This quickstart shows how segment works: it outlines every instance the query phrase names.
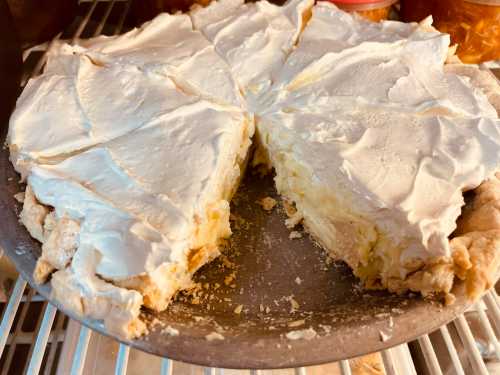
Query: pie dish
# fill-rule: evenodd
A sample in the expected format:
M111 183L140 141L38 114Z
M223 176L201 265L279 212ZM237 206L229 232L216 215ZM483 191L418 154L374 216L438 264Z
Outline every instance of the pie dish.
M499 183L495 176L500 158L500 121L494 105L500 89L487 73L454 60L447 36L434 30L427 21L419 25L390 22L375 24L345 13L330 4L295 0L280 8L263 1L252 4L226 0L192 10L189 15L162 15L140 28L118 37L98 37L72 46L62 43L51 52L44 74L28 82L11 119L8 140L12 163L28 184L20 220L43 245L34 278L39 282L51 281L55 299L78 314L104 320L107 330L129 338L142 334L146 328L139 315L141 306L162 312L176 292L190 287L193 272L219 254L219 244L230 235L229 202L246 168L254 127L256 151L251 164L275 169L277 190L289 201L290 227L300 223L334 258L346 261L366 287L444 295L449 303L455 279L464 279L469 297L476 298L497 278L500 241L496 206ZM464 203L463 192L476 189L477 193L454 229Z

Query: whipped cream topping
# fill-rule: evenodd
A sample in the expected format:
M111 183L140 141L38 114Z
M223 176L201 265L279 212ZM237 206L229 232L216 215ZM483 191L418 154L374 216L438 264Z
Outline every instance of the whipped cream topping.
M122 136L150 123L165 114L197 100L197 97L184 94L178 90L172 80L161 76L145 73L135 66L112 64L104 66L95 64L87 55L62 54L61 58L49 59L47 69L44 74L29 81L18 101L10 122L8 141L11 147L11 159L18 171L25 175L31 162L45 163L51 159L68 155Z
M371 224L370 235L374 233L379 239L371 238L373 248L386 247L381 253L393 248L402 250L401 261L449 254L448 236L454 231L463 201L462 192L476 187L498 169L500 157L500 120L484 93L472 86L468 78L443 69L448 53L449 37L432 29L427 22L420 25L392 22L372 23L340 11L330 3L318 3L313 10L312 18L300 39L297 49L290 54L271 91L261 98L261 111L258 126L273 156L288 159L288 164L307 171L313 185L321 187L340 200L338 210L346 209L352 217ZM293 186L287 186L284 190L293 190Z
M194 30L189 16L162 14L141 27L119 36L105 36L79 41L79 45L72 46L62 42L51 48L44 74L29 81L17 103L17 108L10 120L8 142L11 146L11 159L25 178L27 167L21 165L37 160L43 163L46 159L69 154L121 136L140 127L150 120L200 98L239 110L245 106L239 87L233 79L228 66L202 34ZM65 114L65 128L61 129L61 113Z
M240 84L252 109L253 100L271 87L273 80L281 69L286 58L293 49L304 26L304 20L313 4L314 0L292 0L287 2L282 6L277 6L266 1L260 1L253 3L246 3L242 0L222 0L212 2L209 6L196 8L190 13L195 29L200 30L215 47L216 52L230 65L233 76Z

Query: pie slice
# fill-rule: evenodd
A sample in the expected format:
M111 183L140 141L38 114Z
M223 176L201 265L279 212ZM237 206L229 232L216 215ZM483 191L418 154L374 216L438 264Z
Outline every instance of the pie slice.
M68 56L66 76L58 76L49 72L32 81L25 91L12 118L9 139L14 166L27 177L28 184L21 220L33 236L44 244L35 271L35 280L43 284L50 276L55 298L76 313L103 320L108 330L124 336L137 336L145 328L138 316L142 305L158 311L164 310L176 292L191 286L191 277L198 268L219 254L218 244L231 234L229 223L229 202L242 176L253 131L253 120L239 109L183 93L168 77L140 70L135 65L121 64L97 65L86 55ZM54 117L62 113L69 115L64 125ZM48 108L45 113L33 108Z
M450 292L456 275L462 278L472 264L458 260L457 245L462 239L449 241L464 203L463 192L476 188L498 170L500 157L500 121L486 94L471 84L470 79L444 67L449 54L449 36L437 32L428 24L372 23L343 12L328 3L318 3L295 51L290 55L271 90L261 98L261 112L256 119L260 151L254 163L266 163L275 169L277 190L295 205L296 211L289 222L296 223L302 220L305 227L334 258L344 260L367 287L386 288L394 292L417 291L424 295ZM485 252L490 252L491 262L474 265L491 278L500 257L499 239L492 232L484 234ZM483 238L483 234L471 234L462 247L461 257L473 257L470 242ZM467 219L470 224L466 231L500 229L500 226L480 228L472 216ZM488 283L469 289L469 295L478 296Z

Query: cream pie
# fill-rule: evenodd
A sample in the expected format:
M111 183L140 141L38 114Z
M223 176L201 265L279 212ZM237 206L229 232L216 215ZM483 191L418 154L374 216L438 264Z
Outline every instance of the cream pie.
M500 159L500 120L486 94L472 85L469 78L444 67L449 55L449 36L433 30L427 21L419 25L390 22L371 23L349 15L326 3L320 3L313 10L313 15L298 44L287 60L267 96L262 96L261 111L256 119L261 152L275 170L278 191L295 204L298 218L313 236L334 258L344 260L367 286L402 292L409 289L423 293L450 293L455 274L468 265L455 261L457 240L449 241L464 203L463 192L474 188L494 175ZM467 231L484 229L472 225ZM493 235L491 245L497 250Z
M500 94L500 85L475 66L464 66L454 59L448 36L433 29L428 20L419 25L394 22L373 23L343 12L328 2L313 6L311 0L290 0L282 8L263 1L246 5L240 0L221 0L203 8L194 8L189 15L161 15L142 27L118 37L102 37L80 41L75 47L62 43L51 53L44 73L28 83L11 118L8 141L14 166L28 182L21 219L33 237L43 243L34 278L41 283L50 278L55 298L74 312L104 321L109 331L129 337L141 334L145 327L139 316L141 305L162 312L176 292L190 287L193 272L219 254L218 243L230 235L229 202L243 174L256 125L254 165L262 164L276 171L276 187L288 204L290 228L300 223L333 258L345 261L366 286L449 296L456 278L465 280L469 297L476 297L494 282L500 261L500 183L495 175L500 163L500 119L494 106ZM476 189L476 196L460 216L464 203L463 192Z
M253 131L253 119L236 107L208 101L202 95L186 94L170 77L143 70L126 62L97 63L85 51L75 54L71 51L50 60L44 74L30 81L19 99L17 108L11 119L9 138L12 162L28 182L21 219L34 238L42 242L42 253L35 271L35 279L42 283L50 276L55 298L77 313L104 320L109 330L124 335L137 335L144 328L138 317L142 305L161 312L177 291L191 286L191 276L200 266L217 256L219 241L231 234L229 223L229 202L242 176ZM59 119L62 113L66 114L64 123Z

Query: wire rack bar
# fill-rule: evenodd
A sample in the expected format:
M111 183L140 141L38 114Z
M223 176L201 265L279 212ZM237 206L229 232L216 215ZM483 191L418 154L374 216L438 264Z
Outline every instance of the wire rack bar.
M163 358L161 362L161 367L160 374L163 375L173 375L173 368L171 359Z
M419 343L423 353L426 362L431 374L434 375L443 375L441 368L439 364L438 359L435 352L430 339L428 335L423 335L418 339L418 343Z
M339 364L341 372L342 375L352 375L352 373L350 365L348 360L342 360L338 362L340 363Z
M456 328L469 356L469 358L476 374L479 375L487 375L489 374L485 364L478 349L473 335L468 324L464 315L460 315L454 322Z
M20 332L14 339L12 334L10 334L7 340L6 346L11 345L17 345L21 344L24 345L33 343L33 332ZM49 342L63 342L65 338L65 335L61 328L61 330L51 332L49 336ZM7 355L5 351L4 353L5 357Z
M23 296L22 300L25 300L23 304L20 308L20 312L18 316L19 317L13 333L9 337L8 341L12 344L8 347L5 357L4 368L5 369L1 374L6 374L8 369L9 369L13 358L16 346L15 344L18 342L18 336L22 333L22 329L30 303L34 294L34 291L30 289L27 296ZM32 342L32 338L28 343L31 344Z
M491 295L497 304L500 309L500 297L499 297L495 288L494 288L489 291L486 293ZM500 82L500 78L498 81Z
M116 0L111 0L107 6L105 13L103 17L96 28L95 33L94 31L93 37L99 36L101 34L104 27L115 4Z
M85 16L79 25L73 36L71 40L71 44L74 44L81 35L88 23L99 1L98 0L94 0L91 6L87 12Z
M51 40L47 48L33 69L30 74L22 79L22 86L26 85L29 79L35 76L40 73L47 60L48 55L62 35L62 32L60 32ZM87 12L85 16L78 26L71 40L71 43L74 44L84 30L88 23L96 7L99 0L94 0L91 7Z
M500 309L496 292L492 291L494 292L489 292L485 294L484 299L483 299L488 309L488 310L493 318L494 326L496 330L497 335L500 335Z
M60 32L51 40L47 47L42 56L37 62L37 63L29 75L25 76L22 80L21 85L24 86L27 84L28 80L40 73L47 59L47 57L49 53L60 38L62 34L62 32Z
M296 368L294 372L295 372L295 375L307 375L307 371L306 368L302 367L298 368Z
M398 374L405 375L417 375L414 363L407 343L391 348L391 353L393 357L394 362L396 366Z
M483 303L476 303L476 310L483 328L488 338L488 340L493 346L495 353L496 358L500 361L500 344L497 339L493 328L491 324L485 311Z
M20 276L17 280L13 290L6 308L4 312L0 326L0 358L2 354L6 343L17 311L27 284Z
M387 349L382 351L381 354L383 361L385 371L386 375L398 375L396 369L391 349Z
M51 342L49 353L47 359L47 365L45 366L44 375L52 375L52 369L54 366L58 344L59 340L54 340L54 336L51 332L52 337L49 336L49 342ZM63 329L65 318L62 314L57 314L55 318L55 335L58 335ZM63 335L60 336L64 339Z
M48 307L48 303L46 300L43 305L44 315L40 315L37 320L36 325L34 332L41 332L41 327L45 316L45 312ZM47 337L45 345L43 349L47 348L48 341L50 337L51 329L53 325L55 318L57 314L57 310L55 309L54 317L52 317L52 320L47 332L44 332L44 334L47 334ZM34 348L33 344L31 342L29 345L29 351L28 358L31 358L33 354Z
M39 329L27 371L26 370L27 374L38 374L44 357L46 347L51 329L57 310L52 304L47 303L44 314L42 322Z
M130 0L126 2L124 11L123 12L120 17L120 19L114 31L114 33L115 35L121 33L122 30L127 16L130 9L131 4L131 0Z
M82 373L84 366L87 353L88 345L90 340L91 334L91 330L85 326L82 325L80 329L79 337L72 364L71 369L71 375L78 375Z
M449 353L452 364L457 375L465 375L463 367L460 360L455 346L453 342L448 329L446 325L440 327L440 332L442 336L445 343L447 349Z
M127 371L128 362L130 349L128 345L120 344L118 354L116 361L115 371L115 375L125 375Z

